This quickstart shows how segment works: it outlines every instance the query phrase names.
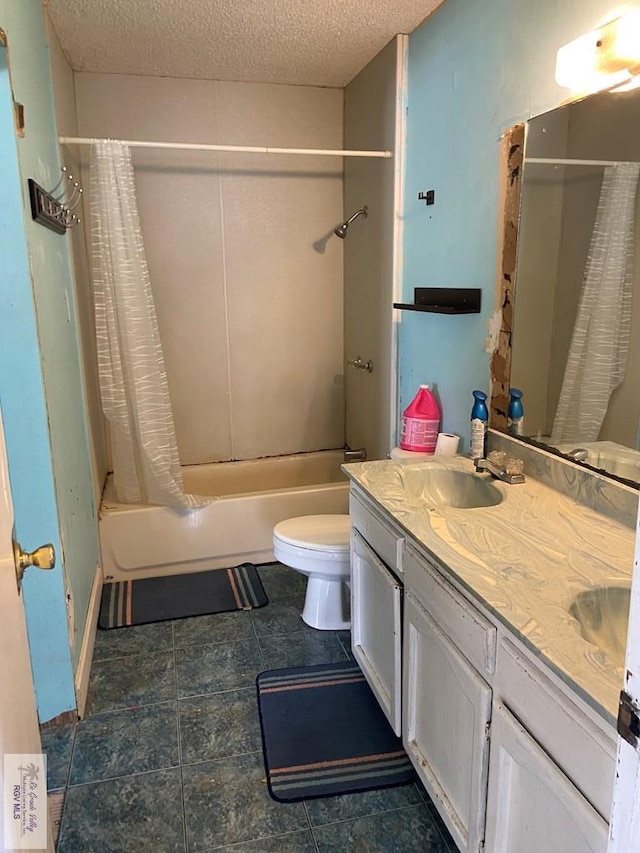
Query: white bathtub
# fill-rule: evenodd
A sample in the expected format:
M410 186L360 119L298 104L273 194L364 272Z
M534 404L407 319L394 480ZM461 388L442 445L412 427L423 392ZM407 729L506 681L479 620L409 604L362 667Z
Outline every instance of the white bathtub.
M216 463L182 467L186 492L216 497L209 505L199 510L179 511L163 507L120 504L114 498L112 484L108 478L101 507L99 524L103 572L106 580L129 580L233 566L245 561L257 563L273 561L272 526L286 518L313 514L348 513L348 482L340 470L344 452L336 450L236 462Z

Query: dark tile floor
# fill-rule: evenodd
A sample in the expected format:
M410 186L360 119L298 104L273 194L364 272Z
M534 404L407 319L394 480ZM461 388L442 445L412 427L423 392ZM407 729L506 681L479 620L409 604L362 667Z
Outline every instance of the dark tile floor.
M349 632L319 632L307 627L300 619L306 578L283 566L273 563L259 569L270 603L257 611L223 614L97 633L86 716L79 724L45 730L42 741L48 756L50 790L66 790L58 848L59 853L140 853L208 853L213 850L240 853L350 853L412 853L450 853L456 849L421 786L409 785L380 791L280 805L269 797L265 782L254 682L257 674L266 669L342 661L350 658Z

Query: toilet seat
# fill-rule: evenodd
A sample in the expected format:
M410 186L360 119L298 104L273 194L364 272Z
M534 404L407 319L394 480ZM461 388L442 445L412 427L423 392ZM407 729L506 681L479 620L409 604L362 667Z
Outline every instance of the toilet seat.
M292 518L278 523L273 529L274 557L284 564L301 571L329 577L341 574L348 575L350 570L350 519L348 515L317 515Z
M274 535L282 542L298 548L319 551L332 554L343 554L349 552L350 538L350 519L348 515L316 515L288 519L276 525L274 529Z

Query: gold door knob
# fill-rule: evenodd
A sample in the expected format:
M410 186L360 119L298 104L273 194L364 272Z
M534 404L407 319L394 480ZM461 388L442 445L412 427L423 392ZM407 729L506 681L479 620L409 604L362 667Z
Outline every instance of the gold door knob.
M53 569L55 565L55 551L53 545L46 544L31 552L24 551L19 543L14 540L13 546L14 552L14 559L18 584L20 585L24 573L29 566L33 566L40 569L47 570Z

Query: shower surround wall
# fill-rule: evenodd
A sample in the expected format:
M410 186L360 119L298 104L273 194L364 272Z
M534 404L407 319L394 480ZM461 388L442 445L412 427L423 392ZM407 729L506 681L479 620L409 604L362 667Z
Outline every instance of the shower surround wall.
M344 442L342 241L329 235L343 216L343 163L341 158L139 150L134 151L140 215L165 356L182 465L342 447ZM75 75L78 131L81 136L313 148L342 148L342 90L305 87L79 73ZM83 153L85 187L88 183L88 148Z
M400 35L391 41L345 88L345 146L350 149L389 149L395 153L392 159L349 158L345 162L345 211L353 211L366 202L370 210L366 224L353 230L344 245L345 293L345 342L347 360L359 356L374 363L373 373L349 369L346 375L346 440L350 448L365 448L369 459L383 458L394 445L396 389L396 347L394 323L400 324L400 318L392 306L399 298L401 283L401 214L404 154L405 70L407 37Z

